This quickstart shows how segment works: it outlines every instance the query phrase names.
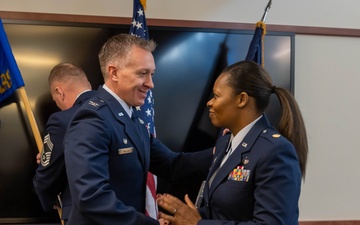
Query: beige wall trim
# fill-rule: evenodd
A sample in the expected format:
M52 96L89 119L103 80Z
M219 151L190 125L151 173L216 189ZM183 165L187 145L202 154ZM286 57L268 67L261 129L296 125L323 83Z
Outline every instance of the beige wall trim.
M73 23L106 24L104 25L127 25L131 23L131 18L120 17L100 16L75 15L69 14L61 14L39 13L24 12L0 11L0 17L4 20L8 21L15 20L14 22L19 20L22 21L46 22ZM256 24L242 23L219 22L203 21L173 20L163 19L153 19L149 18L147 22L149 26L170 27L200 28L214 28L223 29L246 30L253 30ZM335 36L360 37L360 29L337 28L323 27L295 26L289 25L279 25L267 24L267 31L292 32L296 34L318 35Z

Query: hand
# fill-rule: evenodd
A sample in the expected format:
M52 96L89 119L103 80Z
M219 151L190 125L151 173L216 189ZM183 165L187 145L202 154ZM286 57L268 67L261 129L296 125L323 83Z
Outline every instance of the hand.
M161 218L157 221L159 221L160 225L169 225L169 222L165 220L162 218Z
M40 164L41 160L41 156L39 152L36 156L36 163L39 164Z
M159 212L159 217L165 220L165 221L169 221L171 225L196 225L199 220L201 220L201 217L197 210L195 206L189 198L188 195L185 195L185 200L186 204L177 198L169 194L158 194L157 197L157 201L158 205L173 215L169 215L162 212Z

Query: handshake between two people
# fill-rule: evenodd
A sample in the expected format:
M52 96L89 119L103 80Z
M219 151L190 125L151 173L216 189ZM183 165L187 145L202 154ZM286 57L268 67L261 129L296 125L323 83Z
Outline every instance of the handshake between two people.
M160 225L196 225L198 221L202 219L196 207L187 194L186 194L184 199L185 203L176 197L169 194L157 194L156 199L158 206L169 213L159 212L159 219ZM231 131L226 127L222 132L223 136ZM216 148L214 147L213 151L213 155L215 154Z
M163 212L159 212L159 219L160 225L196 225L199 220L201 220L201 217L193 202L192 202L187 194L186 194L184 199L185 203L179 199L169 194L157 194L156 199L158 206L168 213Z

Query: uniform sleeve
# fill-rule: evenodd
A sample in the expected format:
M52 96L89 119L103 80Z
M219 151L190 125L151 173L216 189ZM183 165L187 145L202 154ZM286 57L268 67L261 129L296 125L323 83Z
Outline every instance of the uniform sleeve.
M65 185L67 185L66 179L66 175L64 159L64 149L63 140L66 129L66 125L61 121L61 114L53 114L49 119L46 126L46 134L44 138L44 148L42 152L41 158L41 162L38 167L35 175L33 179L34 188L38 196L42 206L45 211L50 211L52 210L58 194L63 190Z
M152 141L151 154L151 158L150 171L164 179L171 182L197 181L201 180L205 180L207 176L213 155L213 148L206 149L201 151L188 153L176 153L169 149L164 145L156 138Z

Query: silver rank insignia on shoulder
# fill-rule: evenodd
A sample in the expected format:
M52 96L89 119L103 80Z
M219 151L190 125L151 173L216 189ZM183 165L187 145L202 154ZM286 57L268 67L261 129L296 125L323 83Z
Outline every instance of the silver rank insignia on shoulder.
M99 105L99 104L93 101L89 101L89 105L91 105L95 107L98 107Z
M278 134L273 134L272 137L274 138L278 138L282 135Z

